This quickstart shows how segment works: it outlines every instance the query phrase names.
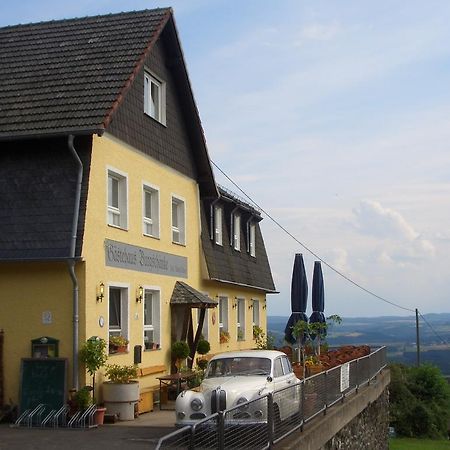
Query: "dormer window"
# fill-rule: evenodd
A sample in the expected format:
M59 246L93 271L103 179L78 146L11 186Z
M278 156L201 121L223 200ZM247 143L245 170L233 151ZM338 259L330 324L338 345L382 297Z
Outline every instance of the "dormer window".
M256 241L256 226L254 223L250 223L249 226L249 237L248 235L249 241L249 252L252 257L256 257L256 251L255 247Z
M151 117L164 125L166 124L166 104L165 83L148 72L145 72L144 77L144 112Z
M240 238L241 220L241 216L237 214L233 214L233 248L238 251L240 251Z
M223 245L223 229L222 225L223 221L223 211L222 207L218 206L214 206L214 228L215 232L214 235L215 243L218 245Z

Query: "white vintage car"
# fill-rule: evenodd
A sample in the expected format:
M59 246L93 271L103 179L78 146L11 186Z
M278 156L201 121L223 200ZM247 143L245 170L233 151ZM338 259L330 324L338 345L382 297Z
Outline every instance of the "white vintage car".
M261 424L267 422L267 398L261 398L270 392L281 391L274 395L274 419L280 421L292 416L299 411L300 395L299 380L295 377L289 360L284 353L272 350L251 350L247 351L228 352L216 355L209 362L205 373L205 377L198 390L187 390L180 393L176 400L176 425L180 427L193 424L219 411L232 409L225 419L228 424Z

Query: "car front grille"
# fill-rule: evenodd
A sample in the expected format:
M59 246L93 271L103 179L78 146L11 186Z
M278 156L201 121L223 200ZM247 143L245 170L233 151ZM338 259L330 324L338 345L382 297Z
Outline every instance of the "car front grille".
M219 411L222 411L226 409L226 393L225 391L218 388L211 393L211 413L215 413Z

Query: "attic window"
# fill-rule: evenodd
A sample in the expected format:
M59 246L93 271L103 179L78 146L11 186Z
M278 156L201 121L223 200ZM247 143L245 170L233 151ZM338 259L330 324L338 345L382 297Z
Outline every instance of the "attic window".
M215 242L218 246L223 244L223 240L222 223L223 211L221 207L219 206L215 206L214 211L215 236Z
M248 250L250 254L250 256L255 257L256 255L256 248L255 250L256 244L256 226L254 223L250 223L248 231L248 236L249 248Z
M147 71L144 75L144 112L148 115L162 124L166 126L166 107L165 103L166 99L165 87L165 83L149 73Z

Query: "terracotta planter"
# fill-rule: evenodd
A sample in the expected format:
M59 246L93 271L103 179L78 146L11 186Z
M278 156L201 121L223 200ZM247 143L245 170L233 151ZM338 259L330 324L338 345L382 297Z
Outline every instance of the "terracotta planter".
M306 373L308 377L311 376L315 375L323 371L323 367L322 364L313 364L315 365L310 365L306 367Z
M106 408L104 407L97 407L97 409L94 418L96 424L99 425L103 425L104 423L104 418L106 410Z
M302 365L298 363L297 363L292 366L295 376L299 379L303 379L304 377L304 370Z

